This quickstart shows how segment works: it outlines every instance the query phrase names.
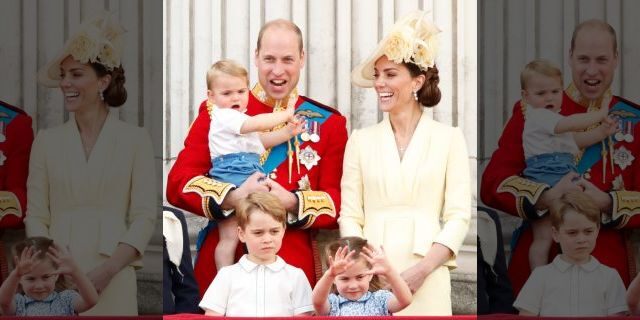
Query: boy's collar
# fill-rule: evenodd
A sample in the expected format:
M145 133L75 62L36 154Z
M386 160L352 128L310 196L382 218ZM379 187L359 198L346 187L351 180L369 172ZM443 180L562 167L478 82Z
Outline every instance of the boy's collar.
M260 265L248 259L248 255L246 254L240 258L239 262L238 262L243 269L247 272L252 272L255 268L259 266ZM276 258L275 262L268 264L263 265L275 272L277 272L284 268L286 264L284 260L278 256L276 256Z
M561 258L561 255L557 255L554 259L552 263L560 272L565 272L569 269L575 265ZM595 257L591 256L588 262L583 264L577 265L579 267L583 269L587 272L591 272L595 270L600 263Z

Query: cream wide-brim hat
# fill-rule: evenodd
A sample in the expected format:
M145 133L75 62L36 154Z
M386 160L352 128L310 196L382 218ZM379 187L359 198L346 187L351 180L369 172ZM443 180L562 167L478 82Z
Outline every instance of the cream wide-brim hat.
M64 59L70 56L74 59L82 63L91 63L96 62L102 64L106 69L110 71L121 65L122 45L122 36L125 30L110 12L103 12L90 19L86 20L80 25L78 29L66 42L63 48L58 55L38 71L38 82L43 85L49 87L58 87L61 79L60 74L60 65Z
M432 23L424 19L426 12L422 11L415 11L395 23L392 27L389 32L379 43L371 55L352 70L351 77L352 83L356 86L365 88L374 87L375 63L384 55L396 63L400 63L404 62L417 64L423 71L434 66L437 52L437 40L435 35L441 31Z

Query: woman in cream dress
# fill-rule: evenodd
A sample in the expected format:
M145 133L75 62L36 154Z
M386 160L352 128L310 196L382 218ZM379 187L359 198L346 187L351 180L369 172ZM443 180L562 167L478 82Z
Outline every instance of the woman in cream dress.
M73 113L68 122L60 126L40 131L33 145L30 162L28 182L28 209L25 221L27 236L43 236L51 238L58 244L67 246L82 270L87 273L100 295L99 303L84 315L137 315L136 282L135 268L141 267L141 256L152 234L155 223L157 205L154 163L150 138L145 130L120 121L115 110L110 111L109 105L120 106L125 102L124 71L121 66L119 46L122 28L105 14L82 24L79 32L70 38L60 55L41 70L39 76L40 82L48 86L59 86L65 98L65 109ZM83 41L104 48L109 47L114 50L109 53L77 45ZM92 43L80 38L92 36Z
M369 59L354 69L352 76L354 84L363 87L376 87L381 111L388 112L388 117L377 125L354 131L348 141L345 153L342 182L342 207L339 220L341 236L359 236L385 248L389 258L415 294L412 304L397 315L448 315L452 313L450 295L451 287L449 270L455 267L455 257L468 230L471 203L469 165L465 142L461 131L430 119L422 108L437 105L440 99L438 71L433 62L437 28L423 19L423 12L418 12L398 22ZM372 148L374 142L378 147Z

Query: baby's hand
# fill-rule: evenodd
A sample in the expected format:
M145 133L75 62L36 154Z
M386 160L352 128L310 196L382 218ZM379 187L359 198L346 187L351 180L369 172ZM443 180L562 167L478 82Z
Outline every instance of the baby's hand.
M344 272L356 262L352 258L355 253L353 250L349 253L348 246L344 246L337 250L334 259L330 255L328 258L329 268L327 271L334 277Z
M67 248L57 245L59 244L54 243L48 250L47 255L52 261L58 265L58 273L65 275L70 275L79 270L78 266L73 258Z
M306 121L303 117L298 117L294 115L292 116L291 116L287 124L287 129L289 133L292 137L302 133L306 131L306 125L305 127Z
M601 115L602 119L606 119L608 115L609 111L609 105L612 99L612 97L610 94L606 94L603 96L602 103L599 110L597 112Z
M29 247L25 247L22 251L19 258L17 255L14 255L14 261L16 266L15 268L18 278L28 273L42 260L37 258L39 252L35 252L35 247L31 246Z
M618 124L617 120L610 116L606 116L603 120L601 124L599 125L598 130L606 137L613 135L618 129Z
M289 117L293 117L295 113L295 106L291 105L290 105L283 111L286 112Z
M390 263L388 260L382 247L372 250L368 247L364 247L362 252L365 258L372 266L372 268L366 274L387 275L392 269Z

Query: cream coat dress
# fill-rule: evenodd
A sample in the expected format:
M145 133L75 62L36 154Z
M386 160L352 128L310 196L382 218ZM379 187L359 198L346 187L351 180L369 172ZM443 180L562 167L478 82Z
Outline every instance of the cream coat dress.
M119 243L127 243L143 253L153 233L158 205L156 198L159 191L156 184L153 154L150 137L145 130L117 120L117 112L111 111L105 122L87 162L76 122L73 118L61 126L40 131L33 144L30 161L28 183L28 207L25 221L27 236L48 236L60 245L68 245L73 256L82 270L88 272L108 259ZM100 295L98 304L84 315L137 315L136 282L135 268L142 267L141 258L119 272Z
M396 269L401 272L416 264L427 252L434 242L443 244L457 254L468 230L471 206L469 161L465 143L461 130L432 121L424 111L401 162L397 149L390 122L387 118L376 125L353 132L346 147L341 185L342 204L339 222L341 236L361 236L374 245L383 245L388 258ZM455 256L441 267L432 272L414 296L412 304L397 315L450 315L452 311L450 295L451 289L449 269L456 267Z

